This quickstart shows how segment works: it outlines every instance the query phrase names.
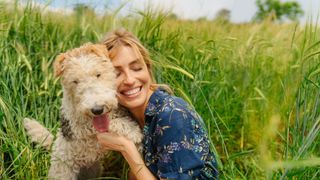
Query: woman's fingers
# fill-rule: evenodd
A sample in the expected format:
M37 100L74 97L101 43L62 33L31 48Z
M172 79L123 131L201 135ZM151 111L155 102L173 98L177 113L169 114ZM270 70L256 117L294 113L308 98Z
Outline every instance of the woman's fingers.
M124 149L124 138L121 136L111 133L99 133L97 136L98 141L102 146L103 144L104 148L108 150L121 151Z

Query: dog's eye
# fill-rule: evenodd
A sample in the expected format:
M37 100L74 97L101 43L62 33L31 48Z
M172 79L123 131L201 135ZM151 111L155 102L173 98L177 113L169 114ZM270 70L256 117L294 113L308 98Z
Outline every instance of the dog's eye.
M72 81L74 84L78 84L78 82L79 81L76 80Z
M96 76L98 79L101 75L102 74L97 74Z

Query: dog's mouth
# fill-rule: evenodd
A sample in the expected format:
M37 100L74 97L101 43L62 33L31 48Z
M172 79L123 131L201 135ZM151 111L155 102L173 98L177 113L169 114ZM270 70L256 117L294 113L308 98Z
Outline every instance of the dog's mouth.
M109 121L110 123L108 116L108 115L106 112L105 114L97 116L96 115L93 119L93 125L97 132L98 131L99 133L106 132L107 132L109 128Z

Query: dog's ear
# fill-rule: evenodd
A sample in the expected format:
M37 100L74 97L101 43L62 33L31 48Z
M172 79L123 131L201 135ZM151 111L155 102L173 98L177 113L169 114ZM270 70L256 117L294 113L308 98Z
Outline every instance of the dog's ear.
M62 75L64 68L64 64L65 58L66 60L65 54L61 54L57 56L54 62L54 73L56 77L58 77Z
M90 50L98 56L100 57L104 57L108 59L109 59L109 54L107 49L106 46L105 46L101 44L91 44L89 47Z

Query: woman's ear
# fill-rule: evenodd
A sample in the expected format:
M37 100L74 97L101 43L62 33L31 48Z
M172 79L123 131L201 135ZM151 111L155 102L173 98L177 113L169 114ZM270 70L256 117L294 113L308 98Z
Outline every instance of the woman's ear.
M65 59L66 59L64 54L61 54L57 56L54 62L54 73L56 77L60 77L62 74L64 70L64 63Z

